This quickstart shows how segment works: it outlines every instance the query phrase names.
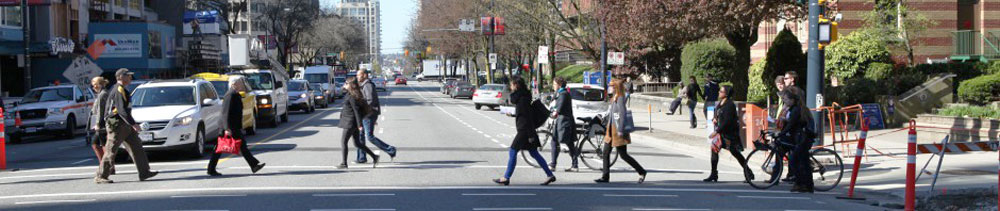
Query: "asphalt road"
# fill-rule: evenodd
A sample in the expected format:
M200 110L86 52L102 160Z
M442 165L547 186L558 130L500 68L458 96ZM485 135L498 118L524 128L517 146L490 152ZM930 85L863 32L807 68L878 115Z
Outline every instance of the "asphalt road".
M876 207L835 199L841 192L806 194L789 194L790 185L783 185L767 190L757 190L741 182L742 174L734 160L725 156L720 162L720 183L703 183L709 164L707 150L694 152L658 147L637 139L628 150L650 172L644 184L636 184L637 175L623 162L618 162L611 176L612 184L596 184L592 181L601 175L581 165L581 172L562 172L570 162L567 154L561 154L556 173L558 181L549 186L538 186L546 178L542 170L530 167L521 160L509 187L495 185L491 180L502 176L507 160L507 149L514 133L514 120L495 111L475 110L469 99L451 99L439 93L437 83L413 83L409 86L391 86L382 96L383 114L377 129L377 136L398 147L399 155L391 162L386 155L376 169L369 164L351 164L349 169L335 169L341 161L339 119L340 103L312 114L292 114L289 122L272 129L260 129L259 134L248 138L252 153L268 167L253 175L241 157L230 157L219 164L219 171L225 176L211 177L204 172L208 157L192 158L173 153L155 153L150 155L152 168L161 172L159 176L140 183L131 163L118 163L114 184L98 185L92 181L97 163L92 152L80 138L69 140L42 140L8 146L9 167L18 171L0 171L0 210L872 210ZM351 161L355 155L353 145L349 145ZM549 152L541 152L549 160Z

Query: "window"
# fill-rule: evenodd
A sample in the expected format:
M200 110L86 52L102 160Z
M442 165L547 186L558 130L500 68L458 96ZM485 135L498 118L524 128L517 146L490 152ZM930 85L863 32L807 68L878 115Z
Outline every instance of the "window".
M132 94L133 107L165 106L172 105L196 105L193 87L185 86L179 86L175 87L147 87L138 89Z
M141 1L137 0L130 0L129 3L129 7L132 9L137 10L141 10Z
M211 99L217 99L219 98L219 94L217 93L212 85L208 84L201 84L200 86L207 91L207 95L206 98Z
M84 96L80 89L78 88L73 88L74 94L74 100Z
M22 21L22 16L21 12L20 7L3 7L2 11L3 15L2 20L3 18L2 25L6 26L21 27L22 24L21 19Z
M21 103L34 103L38 102L61 101L68 101L72 99L73 94L73 90L69 88L54 88L52 89L41 89L29 91L22 99Z

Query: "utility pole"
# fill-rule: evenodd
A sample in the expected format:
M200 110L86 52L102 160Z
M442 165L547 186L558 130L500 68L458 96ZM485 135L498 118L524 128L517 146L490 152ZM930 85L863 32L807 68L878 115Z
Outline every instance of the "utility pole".
M601 76L601 84L604 90L608 90L607 69L607 52L606 31L606 27L602 19L600 24L601 38L600 66Z
M823 9L818 0L809 0L809 12L808 16L809 28L807 59L807 74L806 81L807 81L806 98L807 106L812 109L822 106L822 94L824 68L824 51L819 48L819 16L823 13ZM823 117L821 111L811 111L814 124L814 130L817 134L815 145L823 145Z
M493 9L495 5L495 0L491 0L489 7L490 14L489 23L489 49L487 53L487 59L495 50L495 42L494 44L495 36L495 18L492 13ZM489 65L489 72L488 83L493 83L492 78L495 69L493 64L488 61L487 62Z
M32 87L31 82L32 81L31 76L32 70L31 66L30 45L30 18L29 13L28 0L21 0L22 24L23 33L24 55L24 59L25 88L25 92L29 91Z

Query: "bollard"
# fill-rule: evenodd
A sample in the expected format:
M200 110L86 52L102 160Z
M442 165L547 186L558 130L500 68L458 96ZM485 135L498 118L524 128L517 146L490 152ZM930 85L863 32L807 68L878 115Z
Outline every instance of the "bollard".
M5 135L5 130L4 111L1 105L0 107L0 170L5 170L6 168L6 161L5 142L6 144Z
M905 211L915 211L915 178L916 148L916 144L917 134L915 129L916 125L915 120L911 120L910 123L909 137L907 149L906 179L905 190Z
M840 199L865 200L865 198L859 197L854 197L854 191L857 178L859 173L859 169L865 146L866 139L869 128L868 123L868 119L864 118L861 123L862 129L861 127L860 137L857 146L857 150L854 156L854 161L850 184L848 194L846 197L836 197Z
M651 104L648 104L649 127L648 129L651 134L653 131L652 113Z

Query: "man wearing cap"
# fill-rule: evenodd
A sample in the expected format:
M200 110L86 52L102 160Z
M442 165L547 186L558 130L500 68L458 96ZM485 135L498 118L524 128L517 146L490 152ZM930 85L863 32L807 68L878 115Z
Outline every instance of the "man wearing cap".
M101 184L112 183L113 181L108 179L111 173L113 163L112 162L120 145L124 144L124 148L129 154L139 173L139 180L144 181L158 174L156 171L150 171L148 160L138 136L139 126L131 116L130 93L125 87L131 83L133 73L127 69L121 68L116 71L117 83L112 86L108 97L108 103L105 117L108 130L108 140L105 146L105 152L104 157L101 161L95 180L96 183Z

